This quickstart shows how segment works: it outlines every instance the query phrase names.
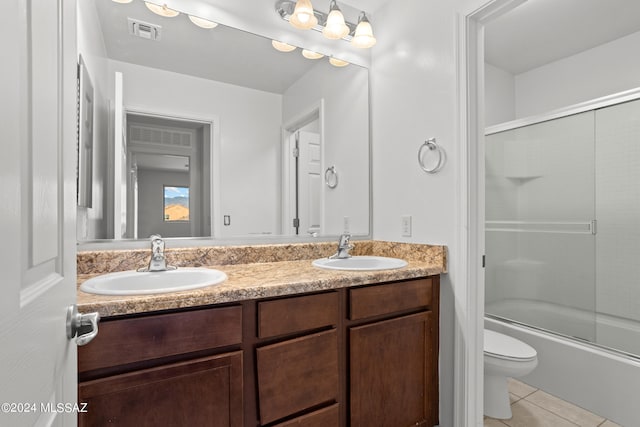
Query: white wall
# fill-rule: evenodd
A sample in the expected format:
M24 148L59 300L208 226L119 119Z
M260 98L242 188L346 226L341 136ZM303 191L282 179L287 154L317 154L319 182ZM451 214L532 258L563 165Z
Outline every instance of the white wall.
M485 63L485 125L490 126L520 118L542 114L550 111L634 88L640 87L640 56L628 53L635 51L640 43L640 31L597 47L514 76L509 72Z
M466 195L457 194L458 183L464 172L456 167L457 156L465 142L458 137L456 71L457 13L468 14L486 2L479 0L430 1L418 0L395 0L378 11L372 24L379 43L373 48L372 87L373 180L373 235L374 239L448 245L449 274L443 275L441 283L440 356L440 426L453 426L453 408L454 392L460 397L464 390L454 390L454 375L464 377L465 372L454 373L454 317L459 318L464 325L468 314L464 302L467 284L454 260L458 257L457 234L465 231L457 216L458 200ZM417 152L424 140L434 136L447 153L448 161L438 174L427 174L420 169L417 160ZM401 215L412 215L412 237L401 236ZM477 425L483 423L479 417Z
M513 120L515 119L515 76L504 70L487 63L485 63L485 126L489 126Z
M94 7L90 2L78 1L78 31L77 35L78 51L86 65L94 90L94 115L93 186L92 208L79 207L77 211L77 235L79 239L98 239L107 238L106 232L107 228L104 210L107 203L107 162L108 158L106 142L108 138L108 107L109 89L106 53L106 49L100 32L95 30L99 25L99 20Z
M640 87L640 55L635 54L640 46L640 32L638 32L586 51L546 65L516 76L516 117L520 118L534 115L619 92Z
M219 129L213 131L219 136L220 154L220 217L214 219L219 222L220 237L225 237L258 233L278 233L280 225L280 179L279 175L280 153L280 132L282 96L274 94L189 76L116 61L110 61L111 72L120 71L124 76L124 100L125 108L190 118L216 119ZM222 215L231 215L231 226L222 226Z
M324 218L324 234L339 234L343 232L343 217L349 217L350 229L351 234L369 234L369 227L369 121L369 90L368 73L366 69L353 65L342 68L337 68L322 60L285 92L283 102L283 122L287 123L306 110L324 100L323 171L328 167L335 165L339 178L338 186L333 190L324 185L324 176L322 177L325 201Z

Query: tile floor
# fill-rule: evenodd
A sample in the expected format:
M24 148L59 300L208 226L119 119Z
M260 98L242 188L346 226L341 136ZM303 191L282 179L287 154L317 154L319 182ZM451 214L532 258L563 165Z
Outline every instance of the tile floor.
M484 427L577 427L622 427L617 424L577 406L562 400L543 391L516 380L509 379L509 387L511 406L513 415L511 419L505 420L500 420L484 417Z

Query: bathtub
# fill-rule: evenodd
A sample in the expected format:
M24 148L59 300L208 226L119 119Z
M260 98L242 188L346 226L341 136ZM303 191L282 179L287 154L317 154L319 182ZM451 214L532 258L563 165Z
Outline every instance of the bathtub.
M485 327L517 338L534 347L538 353L539 366L530 374L521 379L525 382L611 420L625 427L640 427L640 358L631 356L633 354L640 355L640 323L541 301L519 299L488 303L486 308ZM562 333L563 336L525 325L501 320L494 316L513 318L515 313L520 322L528 322L542 328ZM626 351L627 354L591 344L585 340Z

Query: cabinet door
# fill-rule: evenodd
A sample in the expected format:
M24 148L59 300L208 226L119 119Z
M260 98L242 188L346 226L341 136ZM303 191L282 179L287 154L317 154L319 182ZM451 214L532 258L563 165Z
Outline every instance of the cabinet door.
M433 312L423 312L416 314L356 327L350 328L350 414L352 427L405 427L419 425L435 425L437 417L437 384L433 384L437 360L437 351L433 351L431 340L434 335Z
M145 426L234 427L241 427L243 423L242 393L242 352L233 352L114 376L86 382L79 384L79 402L87 402L87 412L79 415L79 426L103 426L108 425L141 427Z

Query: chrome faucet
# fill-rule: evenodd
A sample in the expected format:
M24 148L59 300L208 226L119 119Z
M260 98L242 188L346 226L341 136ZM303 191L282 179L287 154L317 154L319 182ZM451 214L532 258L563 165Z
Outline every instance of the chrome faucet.
M354 245L350 244L351 235L345 233L340 236L338 246L337 252L333 255L328 258L335 259L343 259L350 258L349 250L353 249Z
M167 265L165 256L164 252L165 248L165 243L160 235L150 235L151 245L151 258L148 267L143 269L137 270L139 271L156 272L160 271L164 271L176 269L176 267Z

